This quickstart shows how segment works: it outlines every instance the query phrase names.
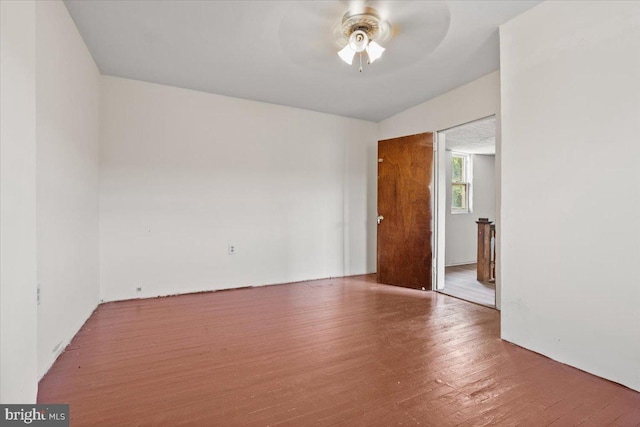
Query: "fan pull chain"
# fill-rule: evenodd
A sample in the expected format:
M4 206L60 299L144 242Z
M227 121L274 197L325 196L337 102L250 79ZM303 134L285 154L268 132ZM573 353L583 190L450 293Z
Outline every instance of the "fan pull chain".
M359 59L360 63L359 72L362 72L363 71L362 62L362 53L359 54Z

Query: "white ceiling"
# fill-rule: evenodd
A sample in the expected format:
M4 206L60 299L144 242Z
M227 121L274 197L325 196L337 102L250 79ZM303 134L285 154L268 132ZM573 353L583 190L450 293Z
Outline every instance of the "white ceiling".
M382 58L358 73L358 66L349 66L338 58L332 30L354 1L275 1L65 0L68 9L97 64L103 74L134 79L375 121L379 121L498 69L499 65L498 26L535 5L540 1L368 1L368 5L377 8L393 25L393 36L384 44L387 49Z
M496 126L495 117L491 117L485 119L479 120L469 123L444 131L445 137L445 146L447 150L464 153L494 155L495 153L495 142Z

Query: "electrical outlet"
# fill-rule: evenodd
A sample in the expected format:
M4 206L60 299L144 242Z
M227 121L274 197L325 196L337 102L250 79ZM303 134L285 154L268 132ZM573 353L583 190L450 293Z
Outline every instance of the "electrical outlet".
M231 255L236 254L237 250L236 251L236 247L237 246L229 244L231 245L228 245L228 254Z
M136 292L141 292L142 291L142 287L137 287L136 290Z

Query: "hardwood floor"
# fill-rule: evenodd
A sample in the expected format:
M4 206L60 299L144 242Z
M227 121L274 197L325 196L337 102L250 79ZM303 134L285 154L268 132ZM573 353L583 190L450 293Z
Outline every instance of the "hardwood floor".
M491 307L495 307L495 284L482 282L477 280L476 264L463 265L448 267L445 268L445 288L439 291L448 295L468 301L484 305Z
M602 426L607 425L640 426L640 394L508 343L499 339L499 312L443 295L377 284L373 275L238 290L101 304L40 383L38 403L70 403L71 426L307 426L311 425L376 426L407 425L445 426L506 425Z

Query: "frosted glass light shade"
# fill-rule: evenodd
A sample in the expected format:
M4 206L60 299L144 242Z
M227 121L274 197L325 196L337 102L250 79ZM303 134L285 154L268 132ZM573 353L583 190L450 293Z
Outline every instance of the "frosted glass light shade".
M366 50L369 58L369 62L372 63L377 59L380 58L385 49L374 41L372 41L367 45Z
M350 47L348 43L343 49L338 52L338 54L343 61L350 65L352 65L353 59L356 53L351 47Z
M369 37L364 31L360 30L356 30L350 35L348 44L351 48L353 50L357 53L363 52L367 46L369 42Z

